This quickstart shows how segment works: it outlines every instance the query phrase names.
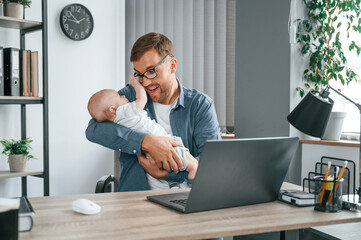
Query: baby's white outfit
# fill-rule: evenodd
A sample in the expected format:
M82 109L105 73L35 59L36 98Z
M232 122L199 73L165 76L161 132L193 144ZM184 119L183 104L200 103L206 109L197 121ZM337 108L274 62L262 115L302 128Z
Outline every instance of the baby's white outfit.
M158 136L166 136L171 138L180 143L182 145L174 148L177 153L183 162L184 168L179 170L183 171L187 168L186 152L187 150L184 146L182 141L180 137L170 135L165 132L164 128L155 121L150 118L145 110L139 112L136 108L136 104L134 101L127 104L118 107L116 111L116 117L114 121L116 123L136 131L144 132L152 134ZM171 183L165 180L160 180L153 177L147 173L147 178L151 189L167 189L171 188L173 183Z

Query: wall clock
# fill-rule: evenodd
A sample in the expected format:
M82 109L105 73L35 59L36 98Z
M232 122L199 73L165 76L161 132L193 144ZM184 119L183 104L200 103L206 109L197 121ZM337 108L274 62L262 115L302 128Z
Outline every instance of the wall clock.
M83 40L89 37L92 32L94 27L94 23L93 18L89 10L84 6L80 4L71 4L64 7L61 12L60 17L60 25L62 30L67 37L73 40L78 41Z

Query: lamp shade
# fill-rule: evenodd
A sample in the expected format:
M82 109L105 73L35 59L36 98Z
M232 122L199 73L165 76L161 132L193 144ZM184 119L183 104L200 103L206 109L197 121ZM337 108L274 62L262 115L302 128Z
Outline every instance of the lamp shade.
M316 137L322 137L324 133L334 103L333 100L328 97L325 98L321 97L319 91L310 91L305 97L287 117L288 122L294 126L295 128L304 133Z

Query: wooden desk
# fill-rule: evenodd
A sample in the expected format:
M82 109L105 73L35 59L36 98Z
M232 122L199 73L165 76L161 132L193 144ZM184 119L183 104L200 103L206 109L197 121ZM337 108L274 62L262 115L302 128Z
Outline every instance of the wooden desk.
M268 203L196 213L188 214L183 214L146 200L147 195L169 192L173 190L165 190L161 191L152 191L117 193L109 193L81 195L29 198L36 213L34 217L34 225L32 231L19 234L19 239L42 239L46 240L57 239L95 239L99 240L118 239L200 239L223 236L230 236L251 234L307 228L324 225L354 222L361 222L361 213L345 211L338 213L326 213L314 211L313 207L299 208L277 201ZM101 206L102 210L100 214L88 216L74 213L71 208L72 201L80 197L92 200ZM296 186L286 183L282 186L285 190Z

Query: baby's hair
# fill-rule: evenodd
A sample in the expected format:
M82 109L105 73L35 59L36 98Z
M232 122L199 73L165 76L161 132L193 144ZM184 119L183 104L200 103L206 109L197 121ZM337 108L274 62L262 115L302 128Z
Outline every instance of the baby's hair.
M106 111L108 110L108 106L109 106L113 103L109 100L115 95L113 94L117 94L114 96L119 96L117 92L115 90L109 89L103 89L93 94L90 98L88 102L88 111L92 118L99 122L107 121L106 116Z

